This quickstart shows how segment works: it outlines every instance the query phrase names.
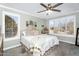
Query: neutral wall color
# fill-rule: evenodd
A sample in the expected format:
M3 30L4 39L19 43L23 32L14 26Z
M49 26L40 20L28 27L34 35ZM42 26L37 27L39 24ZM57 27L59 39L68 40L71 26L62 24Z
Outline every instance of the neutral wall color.
M21 27L21 31L25 30L26 26L26 21L32 20L33 21L37 23L37 28L40 32L42 28L41 25L45 25L46 22L42 19L35 17L29 16L24 14L23 13L21 17L22 21L21 19L21 24L20 24L22 28Z
M79 14L77 14L76 17L76 26L78 29L79 25Z

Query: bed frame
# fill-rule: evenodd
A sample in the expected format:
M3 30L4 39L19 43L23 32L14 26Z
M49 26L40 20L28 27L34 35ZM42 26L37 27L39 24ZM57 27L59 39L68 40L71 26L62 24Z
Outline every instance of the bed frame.
M34 47L33 47L29 49L21 42L20 41L21 47L22 45L24 49L28 52L32 53L33 55L33 53L34 49L36 49L41 52L40 48ZM41 53L40 56L42 56ZM33 51L31 51L32 49Z

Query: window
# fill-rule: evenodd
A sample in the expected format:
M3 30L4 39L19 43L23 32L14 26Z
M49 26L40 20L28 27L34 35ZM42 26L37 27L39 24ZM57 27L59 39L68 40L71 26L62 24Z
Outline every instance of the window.
M11 17L7 15L5 15L5 37L7 38L8 37L12 37L16 36L18 28L16 21Z
M62 18L49 20L49 30L50 34L61 34L74 35L75 33L75 17L73 16L67 16L69 17L64 17Z
M2 26L3 31L1 31L5 34L4 37L6 42L6 38L8 40L11 39L9 40L14 39L18 38L19 40L20 36L20 15L18 14L9 12L3 11L3 28Z

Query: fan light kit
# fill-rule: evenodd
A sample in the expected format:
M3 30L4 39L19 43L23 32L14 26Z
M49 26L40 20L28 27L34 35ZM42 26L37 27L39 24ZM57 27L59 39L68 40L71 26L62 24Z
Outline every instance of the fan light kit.
M46 13L48 15L49 15L54 11L48 10L47 10Z
M42 3L39 4L45 8L46 9L38 12L36 13L46 12L47 14L48 15L52 13L52 11L61 12L61 10L55 9L57 7L63 4L64 3L58 3L52 6L51 3L50 3L46 5Z

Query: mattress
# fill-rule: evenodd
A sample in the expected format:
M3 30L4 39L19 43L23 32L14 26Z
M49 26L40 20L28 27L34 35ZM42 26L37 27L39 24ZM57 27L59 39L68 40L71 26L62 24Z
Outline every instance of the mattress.
M58 38L56 36L50 36L50 35L35 35L35 36L23 36L21 38L21 41L28 49L31 49L32 48L35 47L36 50L34 50L34 55L37 55L36 50L38 50L37 52L40 52L38 54L43 55L45 53L45 51L47 51L49 48L53 47L54 45L58 45L59 44L59 41ZM39 51L40 48L40 51ZM37 49L36 48L37 48Z

